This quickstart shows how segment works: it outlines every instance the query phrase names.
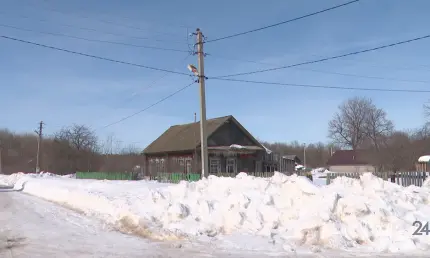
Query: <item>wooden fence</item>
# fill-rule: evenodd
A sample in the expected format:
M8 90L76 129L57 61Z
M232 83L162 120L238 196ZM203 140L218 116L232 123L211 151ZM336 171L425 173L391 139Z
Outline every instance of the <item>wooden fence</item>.
M131 172L76 172L76 178L79 179L87 179L106 180L137 180L137 173Z
M389 172L377 172L371 173L376 176L388 181L401 185L405 187L412 185L421 187L426 178L426 172L418 172L412 171L414 172L395 172L397 173ZM327 185L331 183L333 179L342 176L359 179L362 173L328 173L326 179Z
M155 175L151 175L148 179L153 180L164 183L178 183L181 181L197 181L201 179L201 175L196 173L191 173L187 174L183 173L159 173ZM274 172L245 172L250 176L252 176L266 178L272 177L274 174ZM220 173L214 174L209 174L209 176L214 175L212 176L223 177L236 177L238 173L229 173L224 172ZM300 176L305 175L305 172L299 171L298 171L294 173Z

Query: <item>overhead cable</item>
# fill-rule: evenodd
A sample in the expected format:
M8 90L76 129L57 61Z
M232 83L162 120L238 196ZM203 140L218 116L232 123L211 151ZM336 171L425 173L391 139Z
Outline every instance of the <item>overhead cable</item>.
M350 1L343 4L338 5L325 9L315 12L298 17L288 20L269 25L260 28L254 29L247 31L226 36L210 40L206 40L205 43L213 42L227 39L259 31L278 26L288 23L303 19L309 17L316 15L336 9L355 3L361 1L359 0L353 0L355 1Z
M225 75L219 76L215 76L213 77L219 78L223 78L237 76L254 74L267 72L290 68L304 65L318 63L326 61L331 60L342 58L344 57L356 55L369 52L388 48L417 41L426 39L430 38L430 35L427 35L419 37L394 43L384 45L363 50L356 51L345 54L329 57L318 59L317 60L307 61L290 65L282 66L273 68L263 69L254 71Z
M2 35L0 35L0 37L6 39L24 43L33 45L50 49L64 52L77 55L89 57L96 59L112 62L117 63L133 66L147 69L165 72L182 75L190 76L190 74L186 73L178 72L165 69L148 66L134 63L118 60L94 55L70 50L47 45L39 43L23 40L15 38Z
M273 85L293 87L308 88L330 89L341 90L349 90L370 91L391 92L395 92L418 93L430 93L430 90L423 90L403 89L381 88L369 88L347 87L334 86L324 85L318 85L302 84L290 83L270 82L262 81L244 80L228 78L210 78L210 77L207 79L219 80L224 81L239 82L257 84Z

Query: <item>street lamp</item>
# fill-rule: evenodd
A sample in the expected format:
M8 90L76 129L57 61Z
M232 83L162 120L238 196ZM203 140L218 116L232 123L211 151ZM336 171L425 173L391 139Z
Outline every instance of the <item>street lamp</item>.
M187 67L189 71L191 71L195 76L199 76L199 74L198 69L193 65L191 64L190 63Z

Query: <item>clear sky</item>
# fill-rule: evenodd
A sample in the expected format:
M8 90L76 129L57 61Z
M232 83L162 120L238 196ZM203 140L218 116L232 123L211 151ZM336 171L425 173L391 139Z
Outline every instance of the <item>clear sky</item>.
M199 116L199 93L197 84L154 107L122 122L106 128L102 127L144 108L191 82L189 77L108 62L56 51L0 38L0 76L1 80L0 103L1 108L0 125L17 132L32 132L41 119L46 123L46 133L50 134L63 127L74 123L90 125L103 141L109 134L127 144L134 144L143 148L171 125L194 121L194 111ZM228 0L194 2L178 1L96 0L88 1L20 0L2 0L0 15L0 34L21 39L100 56L187 73L187 63L197 64L196 55L186 58L187 53L156 50L88 41L37 33L42 31L92 39L121 42L129 44L188 50L187 37L190 44L195 41L186 34L200 27L208 40L274 23L347 2L338 0L325 1L307 0L263 1ZM287 65L323 57L337 55L430 34L430 0L405 1L401 0L363 0L345 7L273 28L230 39L205 44L206 60L206 77L262 69L278 65ZM384 108L399 129L416 128L425 122L422 106L430 97L427 93L395 93L287 87L207 80L207 118L233 114L255 137L269 141L296 141L304 142L327 141L327 124L341 102L352 96L370 96L379 107ZM316 64L252 75L236 77L241 79L350 87L408 89L430 89L430 38L391 48ZM331 73L343 73L386 78L374 79L340 75ZM31 31L13 29L9 26L17 27Z

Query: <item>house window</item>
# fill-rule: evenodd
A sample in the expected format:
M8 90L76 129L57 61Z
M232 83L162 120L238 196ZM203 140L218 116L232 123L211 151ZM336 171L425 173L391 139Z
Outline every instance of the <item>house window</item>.
M214 174L220 173L221 171L221 163L219 158L210 158L210 162L209 173Z
M181 167L185 166L184 165L184 159L182 158L178 158L178 162Z
M161 173L166 172L165 169L165 164L164 159L156 159L156 171L157 173Z
M186 168L186 173L188 174L192 173L191 159L187 159L185 162L186 164L186 166L185 170Z
M228 158L226 164L226 172L229 173L235 173L237 172L236 159L234 158Z

